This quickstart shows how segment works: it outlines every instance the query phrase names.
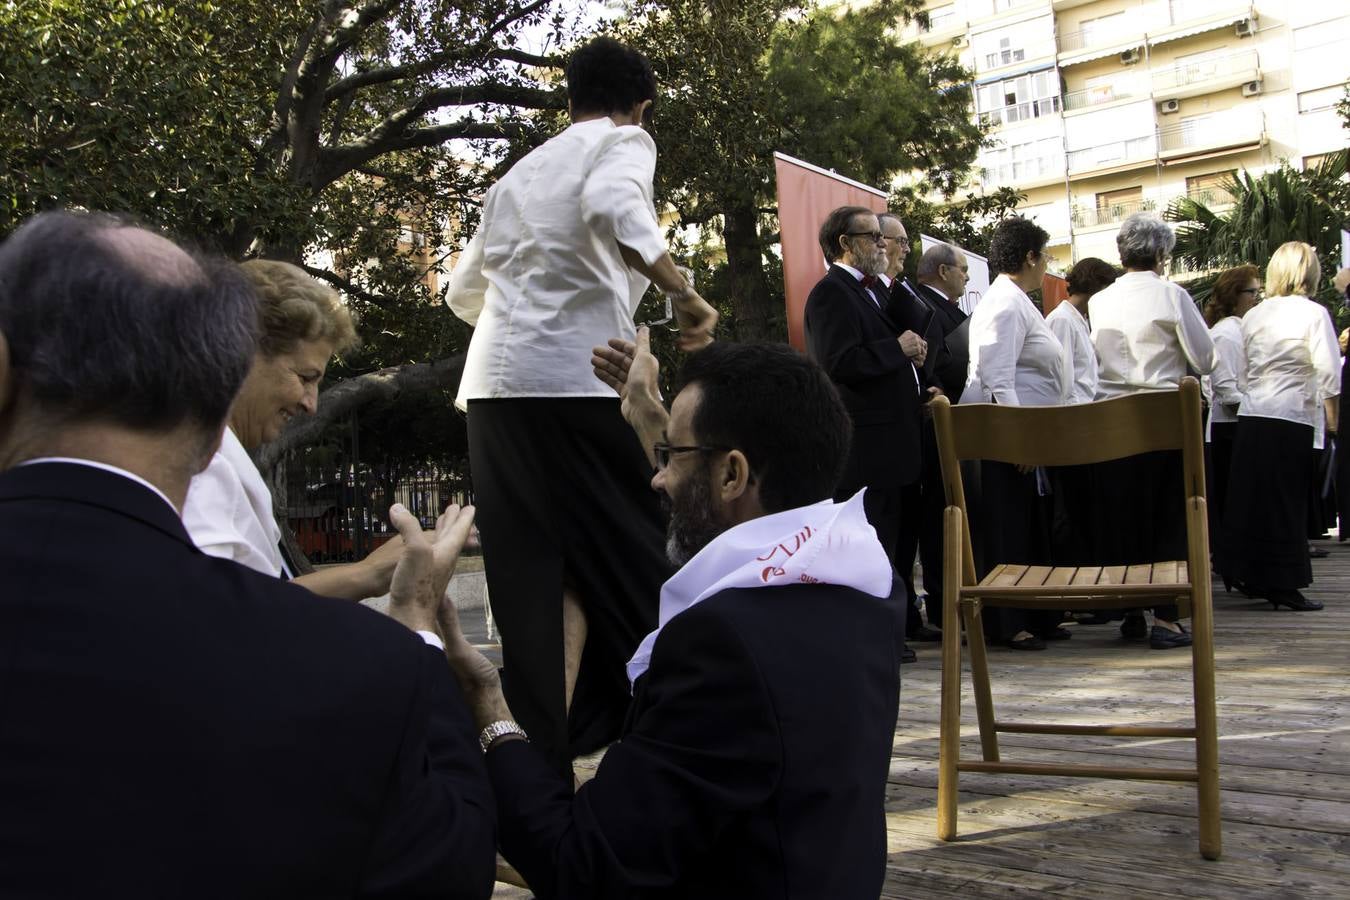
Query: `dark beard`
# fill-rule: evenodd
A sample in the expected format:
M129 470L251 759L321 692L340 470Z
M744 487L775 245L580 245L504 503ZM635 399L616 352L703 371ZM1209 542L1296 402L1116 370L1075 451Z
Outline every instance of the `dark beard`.
M682 567L704 547L725 530L726 526L716 514L713 508L711 488L707 471L688 479L685 487L675 496L662 495L662 504L668 516L666 554L671 563L677 567Z

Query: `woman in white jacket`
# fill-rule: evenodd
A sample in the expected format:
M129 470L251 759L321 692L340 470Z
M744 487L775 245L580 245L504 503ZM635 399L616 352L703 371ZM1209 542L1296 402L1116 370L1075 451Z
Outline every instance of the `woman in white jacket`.
M1246 359L1246 386L1233 450L1219 562L1221 572L1251 595L1266 597L1275 609L1320 610L1324 604L1304 597L1299 589L1311 585L1312 577L1305 531L1315 429L1329 401L1340 394L1340 363L1334 326L1327 308L1312 300L1320 281L1319 259L1313 247L1300 242L1287 242L1275 252L1266 270L1266 299L1244 317L1241 328Z

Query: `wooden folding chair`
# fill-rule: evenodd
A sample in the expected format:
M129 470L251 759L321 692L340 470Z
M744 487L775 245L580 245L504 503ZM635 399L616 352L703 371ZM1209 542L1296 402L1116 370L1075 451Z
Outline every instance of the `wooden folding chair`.
M938 838L951 841L956 835L959 772L989 772L1191 782L1198 784L1199 850L1206 859L1219 859L1221 850L1211 593L1199 387L1194 378L1185 378L1177 391L1150 392L1088 404L1059 407L1022 407L981 404L951 405L944 396L932 402L947 505L944 522L944 623L942 658L938 820ZM981 618L981 607L1007 606L1048 610L1131 608L1179 601L1191 607L1194 727L1012 723L995 718ZM1063 466L1101 462L1153 451L1182 449L1188 559L1133 566L1054 567L993 564L984 579L976 580L967 507L959 464L961 460L991 460L1020 465ZM1196 742L1194 768L1129 767L1007 762L1000 760L998 733L1190 738ZM960 709L961 645L959 622L965 625L983 761L960 760Z

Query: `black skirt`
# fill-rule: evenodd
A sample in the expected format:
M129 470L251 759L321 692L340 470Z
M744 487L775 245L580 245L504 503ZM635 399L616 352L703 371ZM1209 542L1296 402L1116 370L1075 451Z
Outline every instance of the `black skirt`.
M1217 559L1222 555L1218 547L1222 537L1222 526L1230 476L1232 451L1237 429L1237 422L1211 423L1211 440L1206 446L1206 479L1207 507L1212 555Z
M1092 558L1099 565L1129 565L1187 559L1188 547L1186 535L1183 463L1181 450L1151 452L1098 464L1094 474L1096 498Z
M1256 589L1299 589L1313 582L1306 538L1307 513L1313 453L1313 427L1279 419L1243 415L1239 422L1233 452L1224 516L1219 568L1227 577L1241 581Z

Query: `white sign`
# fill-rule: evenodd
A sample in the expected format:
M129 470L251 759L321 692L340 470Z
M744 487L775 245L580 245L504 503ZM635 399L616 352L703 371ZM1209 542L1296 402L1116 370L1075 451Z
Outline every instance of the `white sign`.
M988 263L986 258L953 244L956 249L964 253L969 267L969 279L965 294L958 302L958 306L968 315L972 313L984 293L988 291L990 282ZM949 243L925 234L921 234L921 252L926 252L930 247Z

